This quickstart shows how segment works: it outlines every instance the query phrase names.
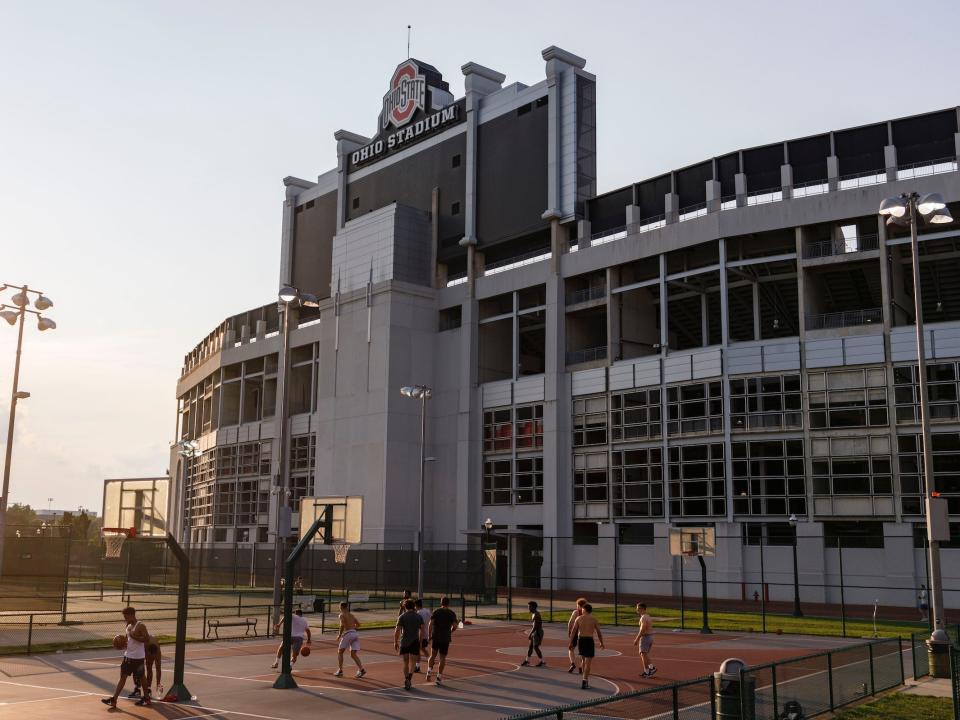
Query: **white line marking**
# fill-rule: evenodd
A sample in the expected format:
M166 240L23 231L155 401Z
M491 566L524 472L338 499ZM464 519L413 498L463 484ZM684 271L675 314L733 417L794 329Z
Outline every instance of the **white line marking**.
M22 687L57 691L60 692L65 692L74 693L80 695L91 695L96 693L89 693L91 692L70 689L20 683L9 681L0 681L0 684L10 685Z
M7 702L0 702L0 706L9 706L32 703L51 701L63 699L72 699L94 695L94 693L82 693L84 694L65 695L38 699Z

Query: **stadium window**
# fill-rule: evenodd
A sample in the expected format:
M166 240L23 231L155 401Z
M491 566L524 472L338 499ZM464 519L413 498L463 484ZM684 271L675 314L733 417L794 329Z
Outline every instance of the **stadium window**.
M456 154L452 156L452 161L451 165L453 169L454 168L460 167L461 163L461 154Z
M483 488L483 505L511 505L511 491L512 463L511 459L493 459L484 462Z
M521 457L516 459L516 476L515 503L520 504L543 504L543 457L536 457Z
M508 452L512 450L512 431L513 427L512 416L512 407L484 411L484 453L499 452Z
M574 455L574 502L578 504L596 502L606 502L608 498L608 456L606 452Z
M598 545L598 524L595 522L575 522L573 525L573 545Z
M613 512L615 517L662 517L664 513L662 452L659 447L627 450L616 450L611 454L612 472Z
M613 442L653 439L661 437L661 418L660 389L636 390L611 395L611 433Z
M355 196L352 200L352 208L355 209L359 209L360 205L360 198Z
M622 523L617 525L618 531L618 540L621 545L654 545L654 525L651 523Z
M543 404L517 407L516 411L515 444L518 451L541 449L543 445Z
M461 327L462 319L462 308L459 304L452 307L440 310L439 315L439 332L455 329Z
M451 208L451 215L455 216L460 214L460 210L461 206L459 201L452 203Z
M601 445L607 443L607 397L605 395L594 397L574 399L573 420L573 446Z
M834 521L823 523L825 548L884 548L883 523L876 521Z

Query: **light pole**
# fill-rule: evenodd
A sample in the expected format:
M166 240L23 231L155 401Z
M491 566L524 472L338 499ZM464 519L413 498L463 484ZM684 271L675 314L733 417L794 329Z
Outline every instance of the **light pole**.
M798 520L796 514L791 514L789 518L789 523L793 530L792 550L793 558L794 594L794 600L793 617L804 617L800 605L798 570L798 561L797 546L798 542L797 531ZM761 535L761 543L764 541Z
M421 400L420 445L419 503L419 513L417 543L417 560L418 564L417 583L417 597L423 599L423 576L424 566L423 547L424 525L424 498L425 454L425 426L426 420L425 409L426 401L432 398L432 389L424 385L403 386L400 391L403 396Z
M27 312L38 316L38 328L41 332L56 328L56 324L53 320L42 315L42 311L49 309L53 304L51 300L38 291L29 289L27 285L19 286L4 284L0 288L0 292L9 289L18 290L10 299L11 304L0 303L0 316L11 325L19 324L15 360L13 384L11 395L2 487L0 498L0 577L2 570L6 529L6 522L16 410L18 400L28 398L31 394L18 390L24 323ZM35 310L29 309L30 294L36 295L34 302Z
M287 440L287 429L289 401L288 383L290 364L290 335L293 319L291 309L303 306L310 307L319 307L317 296L299 291L296 287L286 286L281 288L278 294L278 311L280 315L281 333L282 338L279 361L278 393L280 398L279 421L277 437L278 473L272 491L276 499L276 520L274 552L273 604L275 617L274 622L278 621L281 610L281 581L285 559L284 542L286 535L282 533L283 509L287 508L291 494L289 486Z
M940 550L934 527L934 502L946 502L939 498L935 486L929 419L926 363L919 267L917 227L920 219L932 224L949 224L953 219L941 195L932 192L921 197L916 191L883 200L877 212L887 218L887 225L909 225L911 236L911 251L915 326L917 350L923 457L926 524L929 548L930 586L930 606L935 631L944 627L942 581L940 563Z
M187 481L187 463L192 458L200 458L203 453L198 442L194 440L182 440L174 444L177 448L179 485L182 493L181 501L183 522L181 529L181 540L186 545L190 540L189 511Z

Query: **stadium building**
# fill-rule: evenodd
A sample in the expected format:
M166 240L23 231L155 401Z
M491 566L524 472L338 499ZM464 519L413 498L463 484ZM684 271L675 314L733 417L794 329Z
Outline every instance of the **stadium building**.
M479 543L488 517L509 559L513 584L541 586L548 572L565 587L589 587L617 565L623 591L672 592L684 565L666 551L670 525L713 526L717 536L713 593L739 598L756 572L760 536L769 539L768 573L789 577L789 540L799 536L804 600L836 602L832 588L813 589L835 573L841 543L849 575L846 602L914 603L913 590L882 594L878 587L918 588L925 581L910 231L885 225L876 214L882 199L907 191L940 192L960 218L958 107L734 151L597 195L595 82L583 58L553 46L543 51L546 75L529 86L474 62L463 65L465 96L455 99L438 69L411 58L385 76L383 100L371 95L372 135L335 132L339 164L314 180L284 178L280 283L317 296L319 307L291 307L288 417L280 418L282 336L276 301L226 319L186 355L178 387L178 440L197 443L196 458L173 452L172 525L183 541L206 545L271 542L286 496L276 448L284 420L289 443L289 498L295 537L303 498L318 498L339 508L331 533L367 543L415 543L418 523L420 402L400 395L402 385L427 385L426 543ZM955 223L919 227L937 486L960 522L960 227ZM948 606L960 606L960 558L947 542L943 562Z

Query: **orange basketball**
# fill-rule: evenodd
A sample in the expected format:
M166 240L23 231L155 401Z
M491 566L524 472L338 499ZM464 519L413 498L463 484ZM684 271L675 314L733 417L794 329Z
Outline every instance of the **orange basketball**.
M117 634L113 639L112 644L114 648L119 650L127 648L127 636L122 634Z
M311 650L310 646L306 645L304 646L303 646L300 652L300 655L306 657L310 655Z

